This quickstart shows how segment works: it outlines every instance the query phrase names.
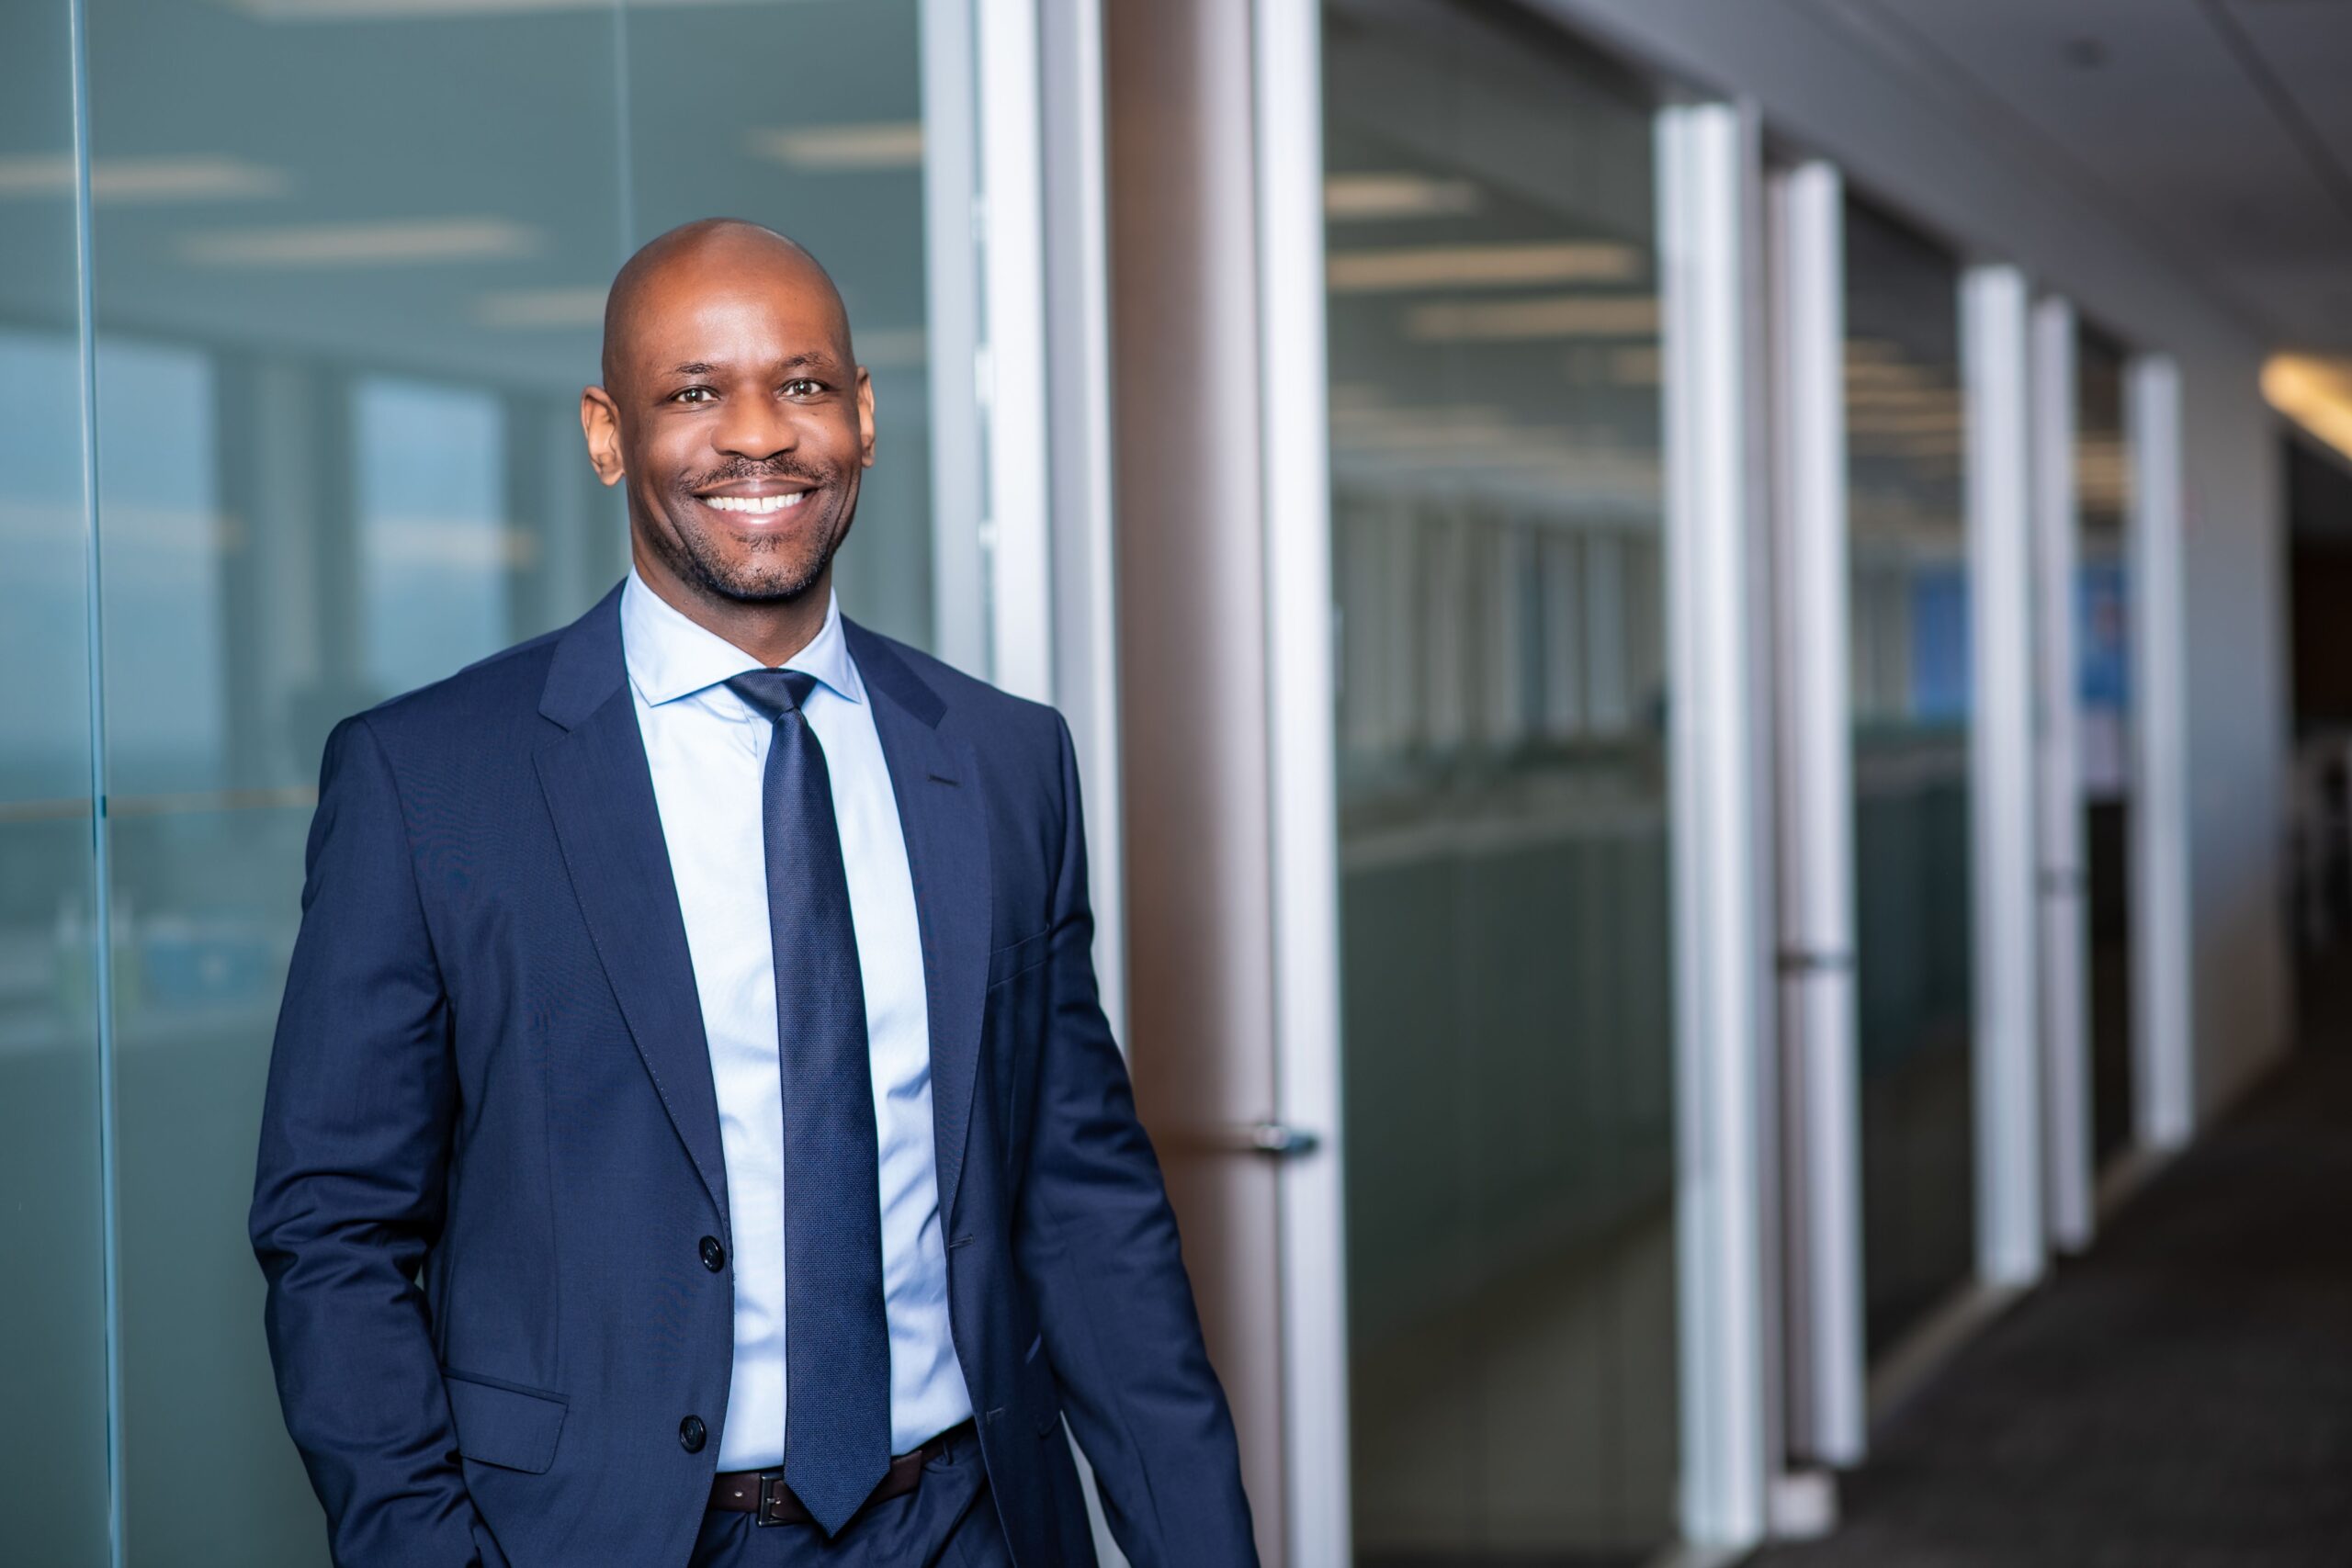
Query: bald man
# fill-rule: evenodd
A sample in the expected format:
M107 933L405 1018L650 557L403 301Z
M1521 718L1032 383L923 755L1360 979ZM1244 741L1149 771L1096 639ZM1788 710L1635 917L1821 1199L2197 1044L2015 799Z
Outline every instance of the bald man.
M339 724L327 741L297 940L273 1052L251 1220L281 1400L344 1568L647 1568L650 1565L1035 1568L1095 1562L1065 1421L1093 1464L1113 1532L1135 1568L1210 1568L1256 1562L1227 1403L1207 1360L1162 1183L1096 995L1081 819L1070 736L1053 709L1012 698L840 615L831 574L876 449L875 401L838 291L803 247L755 224L709 220L661 235L624 265L607 298L602 377L580 404L590 464L628 496L632 570L581 620Z

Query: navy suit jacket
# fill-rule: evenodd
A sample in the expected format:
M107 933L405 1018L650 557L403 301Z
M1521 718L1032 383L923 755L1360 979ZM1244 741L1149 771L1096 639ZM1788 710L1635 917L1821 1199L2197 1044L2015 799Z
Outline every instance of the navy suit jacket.
M644 1568L688 1562L718 1455L733 1348L731 1270L705 1267L701 1238L731 1244L717 1105L688 950L624 663L616 590L577 622L342 723L327 741L295 947L269 1072L250 1234L267 1280L266 1325L283 1407L345 1568ZM848 642L871 695L913 873L928 995L938 1181L955 1342L1003 1530L1021 1568L1095 1561L1064 1416L1095 1467L1114 1534L1136 1568L1214 1568L1256 1562L1228 1409L1204 1351L1170 1207L1097 995L1074 751L1061 718L846 620ZM691 1452L680 1431L692 1416L711 1434Z

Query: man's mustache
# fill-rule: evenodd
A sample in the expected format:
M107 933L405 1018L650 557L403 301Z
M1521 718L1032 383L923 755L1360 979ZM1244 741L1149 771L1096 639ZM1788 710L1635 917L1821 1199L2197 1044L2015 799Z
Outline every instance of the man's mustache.
M698 491L724 484L777 479L791 479L804 482L813 487L826 483L831 476L826 470L796 462L739 464L694 477L685 481L685 489Z

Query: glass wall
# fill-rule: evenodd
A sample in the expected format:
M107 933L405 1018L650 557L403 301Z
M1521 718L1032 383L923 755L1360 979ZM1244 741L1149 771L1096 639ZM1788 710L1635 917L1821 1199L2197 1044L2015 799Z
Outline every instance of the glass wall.
M0 1317L0 1558L28 1563L103 1563L108 1538L105 1208L102 1194L97 874L88 649L89 532L85 468L85 374L76 260L74 115L68 11L57 4L12 8L0 53L0 1251L12 1264Z
M2131 586L2129 564L2132 467L2125 404L2128 356L2121 345L2087 325L2078 332L2075 471L2079 527L2076 615L2081 785L2084 792L2094 1155L2102 1166L2129 1145L2133 1134L2130 865L2132 776Z
M323 1525L276 1406L245 1224L268 1043L293 933L322 740L335 719L580 615L626 570L625 514L587 470L575 407L596 366L603 291L628 248L681 220L719 213L764 221L804 239L839 280L877 395L878 456L837 576L844 609L879 629L928 644L934 620L922 78L917 0L764 0L706 6L374 0L85 0L102 702L90 701L89 532L83 491L68 5L46 0L11 22L0 104L0 636L11 654L0 877L0 1150L17 1190L54 1195L0 1220L11 1255L41 1258L42 1285L0 1307L10 1344L60 1348L0 1372L0 1406L41 1414L0 1440L0 1539L43 1564L107 1561L102 1175L114 1181L125 1561L187 1568L317 1563ZM110 966L117 1154L101 1160L96 990L100 942ZM110 875L99 898L90 804L95 756L102 756Z
M1846 332L1858 1010L1863 1167L1865 1337L1877 1356L1974 1271L1971 800L1971 592L1965 503L1957 261L1867 204L1849 200L1845 216Z
M1640 89L1537 25L1480 24L1450 8L1345 5L1325 9L1326 185L1335 591L1341 609L1338 741L1349 1321L1357 1560L1364 1564L1639 1562L1673 1533L1677 1438L1670 973L1661 542L1661 420L1650 102Z

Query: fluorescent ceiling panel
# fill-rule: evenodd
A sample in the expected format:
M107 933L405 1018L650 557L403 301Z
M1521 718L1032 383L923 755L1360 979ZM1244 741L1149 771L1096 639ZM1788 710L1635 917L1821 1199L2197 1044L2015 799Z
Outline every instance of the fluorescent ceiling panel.
M869 370L916 368L926 364L927 342L925 329L920 326L858 329L853 323L853 350L859 363Z
M476 319L486 327L507 330L573 329L593 325L601 327L607 288L604 284L564 288L501 291L483 295L476 301Z
M843 172L920 168L922 151L922 123L912 120L780 128L754 128L746 138L752 152L806 172Z
M1326 219L1334 221L1399 220L1460 215L1475 211L1480 203L1476 187L1465 180L1439 178L1410 173L1359 173L1329 175L1325 185Z
M1334 293L1367 293L1460 287L1490 288L1585 282L1627 282L1641 276L1644 258L1634 247L1608 242L1548 242L1392 248L1330 253L1328 262L1328 285Z
M282 172L224 156L184 155L96 160L92 169L92 199L101 203L157 202L271 197L285 195L289 183ZM0 157L0 199L51 197L72 193L75 169L70 152Z
M236 9L264 20L300 22L490 16L565 11L584 11L612 14L615 0L227 0ZM633 9L650 9L656 6L722 3L726 0L628 0Z
M1654 297L1573 295L1522 300L1431 304L1416 307L1406 315L1406 334L1412 340L1428 343L1532 341L1547 339L1641 337L1657 333L1659 310Z
M512 259L530 255L539 249L540 237L536 230L499 218L450 218L211 231L182 236L178 248L185 258L197 264L230 267L288 268L359 267Z

